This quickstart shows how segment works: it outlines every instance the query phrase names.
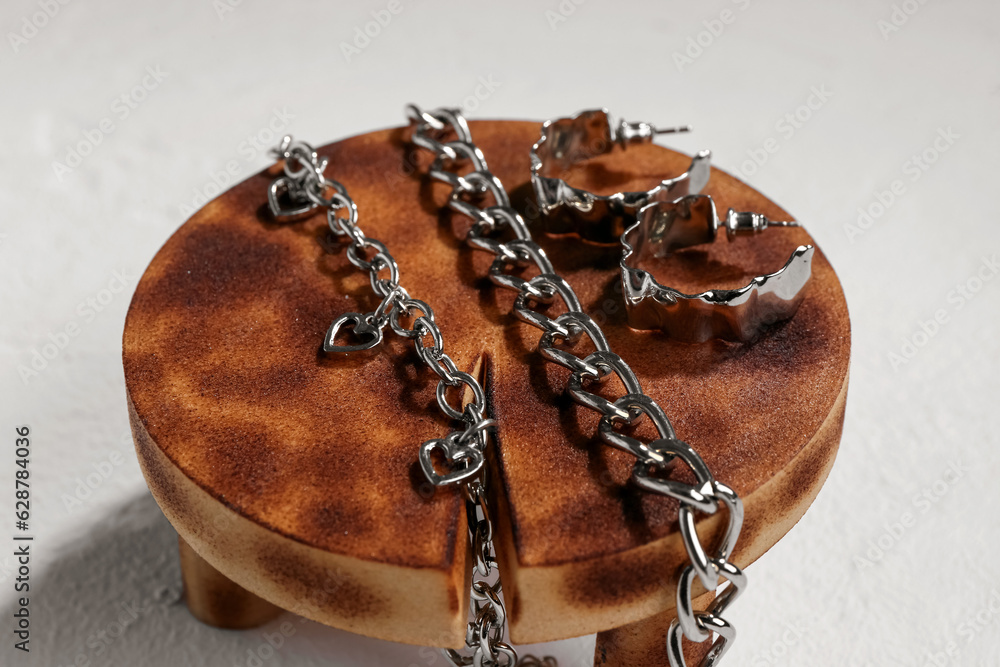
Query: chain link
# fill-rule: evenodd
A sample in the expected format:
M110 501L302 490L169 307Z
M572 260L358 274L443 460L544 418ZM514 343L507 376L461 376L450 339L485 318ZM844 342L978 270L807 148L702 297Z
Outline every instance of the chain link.
M580 302L569 283L556 274L544 250L533 239L521 215L513 208L500 179L489 170L484 153L473 143L467 123L458 109L422 110L411 104L407 109L413 144L436 155L429 176L453 187L447 206L474 221L466 240L470 246L496 255L488 275L493 284L517 292L513 312L519 319L543 331L539 349L544 358L572 370L567 389L575 401L601 414L598 432L604 443L628 452L637 458L631 480L643 490L677 499L680 503L680 532L690 563L681 573L677 588L677 616L666 635L668 656L672 667L685 667L681 638L700 643L717 636L702 666L708 667L717 663L735 637L735 629L721 617L747 584L745 574L728 559L738 538L743 519L743 503L732 490L716 481L700 456L688 444L678 440L667 415L654 399L643 393L638 378L622 358L610 350L605 336L595 321L583 312ZM721 544L709 553L697 535L695 513L714 514L722 504L728 509L728 525ZM705 611L694 611L692 582L696 575L707 591L718 590L720 576L730 583ZM646 443L621 432L620 427L635 425L647 416L657 429L658 438ZM587 390L586 386L603 383L614 373L627 392L613 401ZM689 467L697 480L694 486L672 479L680 466ZM567 311L553 318L535 307L551 307L557 294ZM584 336L596 350L575 355L572 350ZM501 242L496 236L507 231L515 239ZM523 665L541 665L545 662L525 658ZM532 278L522 276L529 269L538 272ZM493 204L476 205L492 198ZM453 660L456 665L472 664Z
M430 304L411 297L401 285L399 267L384 243L365 235L358 225L358 210L343 185L323 175L328 163L309 145L286 136L273 153L284 162L284 176L273 182L268 200L276 218L289 220L320 207L326 209L328 225L333 234L348 241L346 256L356 268L368 272L371 288L381 300L375 310L368 314L348 313L337 319L329 332L326 349L349 350L365 346L338 346L334 340L341 324L352 323L356 333L375 329L372 346L378 343L386 326L399 336L412 341L419 358L439 377L436 393L439 408L445 415L465 425L441 438L422 443L419 461L428 479L435 485L463 484L474 564L471 598L473 619L466 632L466 645L472 652L468 656L448 648L443 652L456 666L493 667L514 667L519 663L516 651L505 642L507 618L502 596L493 537L493 528L485 493L485 451L494 421L486 417L486 395L476 377L459 369L444 349L443 337ZM464 141L445 144L428 139L424 145L442 155L441 161L462 159L485 162L478 150L466 143L471 137L461 116L446 116L447 126L456 128ZM472 194L489 191L491 186L476 179L453 178L443 168L440 176L458 190ZM526 656L520 664L536 667L556 667L554 659ZM495 225L492 213L481 215L484 230L492 231ZM433 459L435 451L443 452L445 473ZM530 262L529 254L511 254L511 261ZM449 400L449 390L458 394L458 408ZM422 122L436 123L435 119L427 117ZM407 317L413 322L408 328L404 322ZM498 180L493 187L503 189Z
M348 239L346 254L352 265L368 273L371 289L382 300L376 310L366 314L349 313L345 322L363 322L381 332L388 324L395 333L412 340L419 356L438 376L437 398L440 410L450 418L467 422L465 426L483 434L482 424L485 420L485 395L476 378L459 370L444 349L443 337L431 307L425 302L411 298L401 284L398 264L384 243L366 235L358 225L357 206L342 184L325 176L327 158L321 158L311 145L286 136L272 152L283 161L284 177L274 183L281 186L293 207L326 208L329 227L336 236ZM457 410L448 401L448 389L465 385L472 391L473 401L465 409ZM454 460L470 461L469 448L484 448L485 437L452 440L459 445L453 452ZM402 319L412 316L419 311L410 330L403 326ZM275 212L280 220L282 211L279 207ZM327 340L331 347L337 347L334 340ZM347 216L338 215L346 209ZM422 449L432 449L425 444Z
M444 649L443 654L457 667L514 667L523 663L518 661L516 650L504 641L506 632L506 611L501 595L502 588L496 562L496 554L493 542L493 525L488 507L483 479L478 479L465 486L466 503L473 560L473 578L470 596L473 620L467 628L466 645L473 653L464 655L454 649ZM534 659L532 655L523 659Z

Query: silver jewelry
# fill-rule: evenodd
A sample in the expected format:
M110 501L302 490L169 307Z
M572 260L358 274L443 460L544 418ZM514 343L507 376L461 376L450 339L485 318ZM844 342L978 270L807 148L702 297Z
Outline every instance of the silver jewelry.
M656 201L670 201L682 196L699 192L709 181L711 154L707 149L695 155L686 173L664 180L646 192L620 192L609 195L598 195L583 189L574 187L558 176L573 164L610 152L616 144L623 148L631 144L652 142L654 135L690 131L688 126L659 129L647 123L613 122L606 109L595 109L581 112L575 116L546 121L542 127L540 139L530 148L531 178L540 212L549 217L564 208L572 219L570 232L595 243L614 244L627 224L641 207Z
M328 162L309 145L286 136L273 152L284 161L284 174L272 183L268 192L269 208L278 221L293 221L325 208L330 231L349 242L346 255L354 266L369 273L371 288L381 301L377 308L368 314L346 313L333 320L322 347L330 355L374 350L381 342L386 325L398 335L412 340L419 357L438 375L437 400L442 413L466 425L442 438L425 441L419 450L419 463L427 479L435 486L461 485L465 494L469 534L474 560L474 575L471 588L474 621L469 624L466 643L474 652L466 657L449 648L442 651L456 666L513 667L518 663L516 651L503 641L506 631L506 613L501 597L501 582L497 572L492 523L486 497L485 451L494 421L485 416L486 400L481 384L471 375L460 370L443 348L443 338L432 308L426 302L412 298L400 284L399 267L383 243L364 234L358 226L358 209L342 184L323 175ZM448 389L456 388L460 397L467 387L474 399L459 409L448 402ZM525 656L520 664L552 667L555 661ZM344 330L351 330L361 341L350 345L338 340ZM445 470L439 472L432 459L435 450L444 456ZM400 318L413 317L412 328L405 328ZM346 218L337 214L344 210Z
M737 289L714 289L695 294L686 294L662 284L641 266L651 257L665 257L679 249L714 242L720 227L725 229L727 240L739 235L757 234L772 226L797 227L799 223L771 221L759 214L729 210L725 220L720 222L713 199L705 195L690 195L671 202L659 202L647 205L640 210L636 222L622 234L621 276L629 325L636 329L661 329L673 338L690 342L703 342L711 338L744 341L752 340L771 324L791 318L801 303L806 285L811 276L811 264L815 249L812 245L798 245L782 268L772 273L756 277L745 286Z
M714 632L719 635L703 665L713 665L723 654L736 631L721 617L745 585L745 575L729 559L743 523L743 503L733 490L716 480L694 448L679 440L662 406L642 391L638 378L621 357L611 351L607 340L596 321L582 311L581 304L571 285L555 271L543 248L534 242L523 217L511 206L509 196L499 179L489 169L482 153L473 142L459 110L441 109L426 112L412 105L407 108L414 144L435 151L437 160L428 175L453 187L447 206L475 221L466 236L470 246L493 253L494 259L488 275L494 284L518 292L513 306L515 317L544 331L538 349L547 359L572 371L567 390L575 401L601 414L598 433L606 444L624 450L637 458L631 480L642 489L677 499L680 503L680 532L690 563L679 575L677 617L668 631L667 654L673 667L685 666L680 647L681 635L697 643L709 640ZM696 531L695 512L714 513L724 506L729 518L724 539L714 550L705 550ZM707 590L717 590L720 575L733 583L704 611L693 610L691 581L696 575ZM587 384L605 382L613 373L621 379L628 393L613 402L587 390ZM651 419L660 436L647 443L619 430L636 423L645 415ZM675 460L685 465L695 474L696 484L690 485L655 474L672 467ZM582 358L568 350L585 335L597 350ZM567 310L554 319L535 309L560 300ZM473 170L457 175L460 162L455 155L470 156ZM488 192L493 205L477 206L468 200ZM445 143L440 138L445 131L453 131L458 139ZM529 280L519 274L527 267L539 272ZM514 240L499 241L503 233L514 233Z
M326 210L328 225L334 234L350 241L345 255L353 265L369 274L371 289L382 301L371 313L344 313L333 321L323 343L323 350L331 355L371 350L382 342L384 329L388 326L398 335L412 340L419 356L440 378L437 389L438 408L450 418L465 421L466 428L449 434L445 438L426 441L420 449L420 463L428 479L436 486L464 482L479 476L483 467L487 430L493 422L485 417L485 395L479 383L473 376L458 369L452 359L443 350L443 337L434 319L434 311L427 303L411 297L401 285L398 265L384 243L365 235L358 225L358 209L342 184L325 176L326 158L320 158L312 146L286 136L273 153L284 161L284 175L273 182L268 193L269 208L278 222L298 219L321 208ZM464 387L471 390L475 400L458 410L448 402L448 389ZM435 449L442 452L450 469L440 475L431 461ZM352 330L359 343L347 344L338 340L344 330ZM410 329L402 326L401 318L410 317L419 312ZM433 342L429 347L423 342L429 335ZM346 218L337 214L343 210L347 212ZM372 249L375 255L366 259Z

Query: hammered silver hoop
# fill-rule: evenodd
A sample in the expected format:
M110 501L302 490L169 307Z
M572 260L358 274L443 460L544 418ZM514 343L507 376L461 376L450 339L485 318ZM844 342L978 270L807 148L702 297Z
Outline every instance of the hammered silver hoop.
M754 277L747 285L734 289L711 289L695 294L688 294L662 284L647 267L651 259L667 257L678 250L714 242L721 228L729 241L737 236L758 234L770 227L800 227L795 221L773 221L758 213L729 210L724 220L719 218L713 199L706 195L689 195L673 201L652 203L640 209L635 222L622 234L621 278L629 326L635 329L660 329L676 340L698 343L714 338L735 341L752 341L771 325L792 318L803 300L806 286L811 276L815 247L810 244L796 246L784 265L775 272Z
M633 144L650 143L656 135L690 131L688 126L661 129L644 122L613 121L607 110L602 108L583 111L574 116L549 120L542 125L540 138L530 149L530 174L540 213L549 219L542 221L545 232L574 235L587 241L604 245L616 244L624 228L641 207L656 201L670 201L685 195L700 192L709 181L711 154L708 150L696 154L685 172L665 179L647 191L619 192L603 195L571 185L563 176L572 166L611 152L616 146L623 148Z

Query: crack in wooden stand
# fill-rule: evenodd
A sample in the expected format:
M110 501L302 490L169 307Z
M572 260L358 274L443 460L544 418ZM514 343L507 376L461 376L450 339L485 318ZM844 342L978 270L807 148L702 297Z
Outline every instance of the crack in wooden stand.
M358 634L420 645L461 646L468 609L469 559L461 497L451 489L430 490L416 464L419 444L448 430L434 406L434 379L406 344L393 337L370 359L327 359L319 352L323 334L337 314L374 308L367 277L353 269L320 215L291 225L273 224L265 209L267 172L250 178L209 203L171 237L153 260L138 286L126 320L123 357L129 408L139 460L154 497L183 540L182 562L189 603L196 616L213 625L247 627L282 608ZM464 220L441 211L448 189L426 180L427 156L410 151L401 128L349 138L320 150L332 159L328 173L342 182L359 205L361 229L390 246L412 295L434 306L448 351L462 369L479 369L500 429L492 482L501 568L514 643L528 643L598 633L598 664L627 664L638 655L654 666L652 646L674 604L674 581L685 559L676 526L677 503L644 494L627 483L631 460L596 440L596 416L565 397L566 371L545 362L536 351L538 332L509 316L513 295L493 290L485 278L490 258L463 246ZM559 271L576 287L584 306L672 419L679 436L700 451L717 478L737 490L746 504L746 524L733 560L743 568L777 542L805 512L826 479L839 444L847 385L851 325L837 276L820 251L800 313L748 345L719 342L691 346L627 328L618 284L617 251L588 246L571 239L541 239ZM813 241L805 230L781 229L684 254L653 268L664 281L680 287L738 284L782 262L794 246ZM690 158L657 146L637 146L594 160L572 176L593 190L636 190L685 168ZM472 122L472 134L530 222L532 215L527 149L539 134L537 122ZM792 217L755 190L716 170L707 189L721 208L757 211L777 220ZM716 516L698 522L704 542L721 528ZM758 594L751 569L746 605Z

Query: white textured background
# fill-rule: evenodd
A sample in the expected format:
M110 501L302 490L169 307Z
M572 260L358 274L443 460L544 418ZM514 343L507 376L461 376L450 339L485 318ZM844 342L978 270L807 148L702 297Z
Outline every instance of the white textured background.
M714 0L690 4L562 1L469 3L400 0L403 10L348 62L342 48L388 1L266 3L259 0L109 1L4 0L0 14L0 120L0 313L0 665L252 665L265 636L289 620L295 632L264 665L443 665L424 651L352 636L289 617L258 631L222 632L197 624L179 601L174 535L146 490L128 438L120 352L122 322L137 276L201 194L213 192L213 175L234 160L241 179L269 162L245 140L268 126L274 110L290 115L286 129L317 144L401 122L404 103L467 105L470 117L548 118L599 105L632 120L694 124L697 132L671 143L686 151L712 147L717 165L742 176L803 220L837 268L850 304L854 336L851 388L841 452L828 484L802 522L750 571L751 587L729 616L741 633L726 665L1000 665L1000 434L998 220L996 193L1000 144L1000 7L994 2L856 0L825 3ZM33 544L30 656L12 650L14 561L12 554L14 425L32 426ZM566 666L583 667L593 640L575 640L552 647ZM132 109L115 100L141 84L148 67L167 75ZM101 142L68 173L53 166L89 135ZM90 490L79 483L101 467L109 474ZM31 376L34 350L53 356ZM898 179L894 199L880 210L879 201ZM859 227L859 207L875 213ZM114 131L94 133L108 117Z

